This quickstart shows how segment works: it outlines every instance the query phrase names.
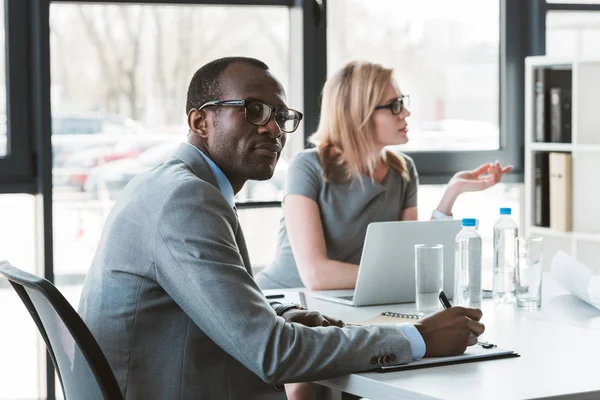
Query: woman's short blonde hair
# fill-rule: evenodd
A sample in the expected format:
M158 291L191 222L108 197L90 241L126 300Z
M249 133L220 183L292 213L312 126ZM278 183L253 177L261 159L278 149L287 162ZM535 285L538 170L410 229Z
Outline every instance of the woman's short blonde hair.
M320 120L317 132L312 135L309 140L318 147L320 157L323 163L324 177L328 182L339 183L345 182L353 177L361 179L363 173L372 177L377 161L381 160L387 165L400 173L406 181L410 180L405 158L385 149L379 154L373 154L372 150L375 146L375 128L372 116L376 107L384 100L383 95L389 84L397 86L392 76L393 70L380 65L364 61L352 61L328 79L324 86L322 100Z

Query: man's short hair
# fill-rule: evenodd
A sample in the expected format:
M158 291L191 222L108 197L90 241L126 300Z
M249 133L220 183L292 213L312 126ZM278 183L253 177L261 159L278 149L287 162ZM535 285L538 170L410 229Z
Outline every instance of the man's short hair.
M188 88L186 106L186 115L192 108L198 108L207 101L218 100L231 100L229 99L221 99L223 86L221 76L223 72L229 66L236 63L245 63L266 70L270 69L265 63L257 59L246 57L225 57L209 62L196 71L191 80Z

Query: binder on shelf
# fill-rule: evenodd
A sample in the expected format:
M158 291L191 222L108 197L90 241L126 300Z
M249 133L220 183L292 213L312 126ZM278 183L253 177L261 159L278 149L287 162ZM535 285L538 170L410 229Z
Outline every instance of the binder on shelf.
M535 82L534 127L534 141L539 142L545 142L549 141L549 135L547 134L548 118L548 114L546 111L548 108L545 84L546 69L542 68L537 68L535 71Z
M559 153L551 152L549 156L550 186L550 228L556 231L569 232L572 230L572 158L570 153Z
M572 97L570 88L556 87L549 88L550 104L549 112L550 116L550 141L557 143L571 143L571 99Z
M548 153L542 152L536 152L534 155L534 168L533 191L533 225L541 227L550 227L550 204L549 200L550 192L549 182L550 177L549 166L549 157Z

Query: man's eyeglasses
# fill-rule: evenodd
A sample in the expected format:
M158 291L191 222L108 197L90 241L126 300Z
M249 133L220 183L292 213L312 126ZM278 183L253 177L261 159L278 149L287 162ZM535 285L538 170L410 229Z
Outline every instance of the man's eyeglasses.
M380 109L389 109L393 115L397 115L401 113L405 106L410 106L410 100L409 95L404 95L400 97L387 104L375 107L375 110Z
M217 100L207 102L198 108L198 110L208 106L222 106L243 107L245 112L245 117L248 122L257 126L262 126L266 125L273 115L276 123L282 132L290 133L296 131L304 115L298 111L284 107L276 108L270 105L258 101L236 100Z

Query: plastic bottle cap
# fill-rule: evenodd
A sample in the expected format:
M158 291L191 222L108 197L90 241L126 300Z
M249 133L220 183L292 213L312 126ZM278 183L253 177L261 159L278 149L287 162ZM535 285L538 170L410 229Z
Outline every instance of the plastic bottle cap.
M463 218L462 221L462 226L468 227L472 227L476 226L476 219L472 218Z
M511 208L500 208L500 215L511 215Z

